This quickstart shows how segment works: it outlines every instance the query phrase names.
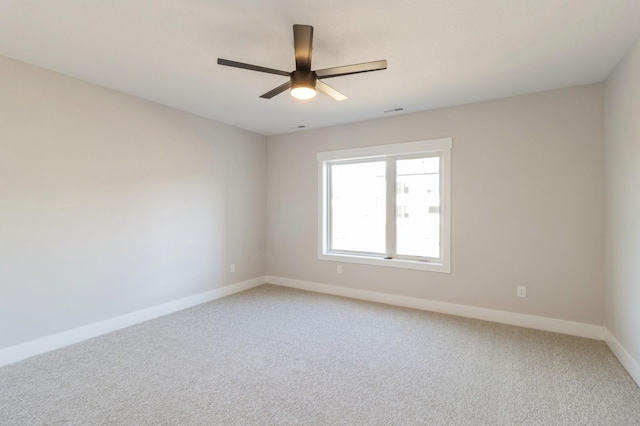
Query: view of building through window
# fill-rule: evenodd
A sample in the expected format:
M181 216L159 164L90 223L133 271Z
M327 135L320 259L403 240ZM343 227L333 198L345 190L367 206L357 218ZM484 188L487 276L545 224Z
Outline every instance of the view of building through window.
M401 255L436 258L440 258L440 216L439 212L440 200L440 164L439 157L429 157L412 159L396 160L396 254Z

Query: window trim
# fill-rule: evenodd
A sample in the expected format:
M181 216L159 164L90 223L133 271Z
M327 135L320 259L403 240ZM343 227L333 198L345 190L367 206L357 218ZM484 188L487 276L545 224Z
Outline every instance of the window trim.
M318 259L323 260L420 270L436 272L450 273L451 239L451 160L452 138L435 139L358 148L321 152L317 153L318 169ZM435 153L441 156L442 167L441 172L442 197L441 214L441 245L442 255L441 262L411 260L399 258L387 259L350 253L328 252L329 243L327 230L329 218L327 193L328 189L328 164L332 162L344 161L373 160L377 158L401 157Z

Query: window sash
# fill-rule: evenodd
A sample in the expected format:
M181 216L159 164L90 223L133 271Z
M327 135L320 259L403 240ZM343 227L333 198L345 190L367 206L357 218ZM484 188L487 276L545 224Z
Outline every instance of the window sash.
M396 259L425 262L442 262L443 256L443 250L444 224L442 218L442 210L444 194L443 163L443 156L441 152L431 153L414 153L402 155L391 155L372 158L326 161L325 199L327 232L325 233L327 252L334 254L340 254L366 256L388 259ZM385 223L385 253L355 250L336 249L332 246L334 232L333 215L333 191L332 168L339 165L358 164L382 161L386 162L386 169L385 178L386 182L385 201L386 218ZM431 158L439 158L439 194L440 218L439 227L438 257L403 255L397 254L397 244L398 240L397 229L397 161L406 159Z
M407 159L428 158L438 158L439 166L439 180L438 184L439 190L438 199L439 210L438 241L438 256L403 255L398 254L397 245L398 241L397 218L394 210L393 223L393 246L390 252L393 259L399 259L426 262L442 262L443 256L444 221L442 220L444 200L443 157L442 153L439 152L435 153L423 153L394 156L390 158L396 166L398 161ZM394 209L397 209L397 175L396 168L394 168L394 188L393 199L389 199L387 203L393 203Z
M355 250L337 249L333 247L334 225L333 216L333 202L334 198L333 193L333 167L336 166L354 164L362 164L386 161L383 159L375 158L373 159L338 161L329 163L327 168L326 195L326 204L327 210L326 214L327 220L327 226L328 230L327 235L328 251L332 253L351 254L370 256L385 257L385 253L360 250Z

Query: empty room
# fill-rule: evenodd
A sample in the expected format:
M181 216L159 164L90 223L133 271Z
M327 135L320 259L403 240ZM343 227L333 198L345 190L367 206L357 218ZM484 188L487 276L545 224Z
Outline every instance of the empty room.
M292 0L0 0L0 425L640 425L640 0L370 0L301 2Z

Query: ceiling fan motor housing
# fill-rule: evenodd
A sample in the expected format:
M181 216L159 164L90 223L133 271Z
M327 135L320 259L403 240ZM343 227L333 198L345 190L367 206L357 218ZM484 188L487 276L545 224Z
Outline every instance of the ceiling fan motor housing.
M291 81L291 88L293 89L297 87L304 87L316 89L317 74L313 71L299 71L297 70L290 73Z

